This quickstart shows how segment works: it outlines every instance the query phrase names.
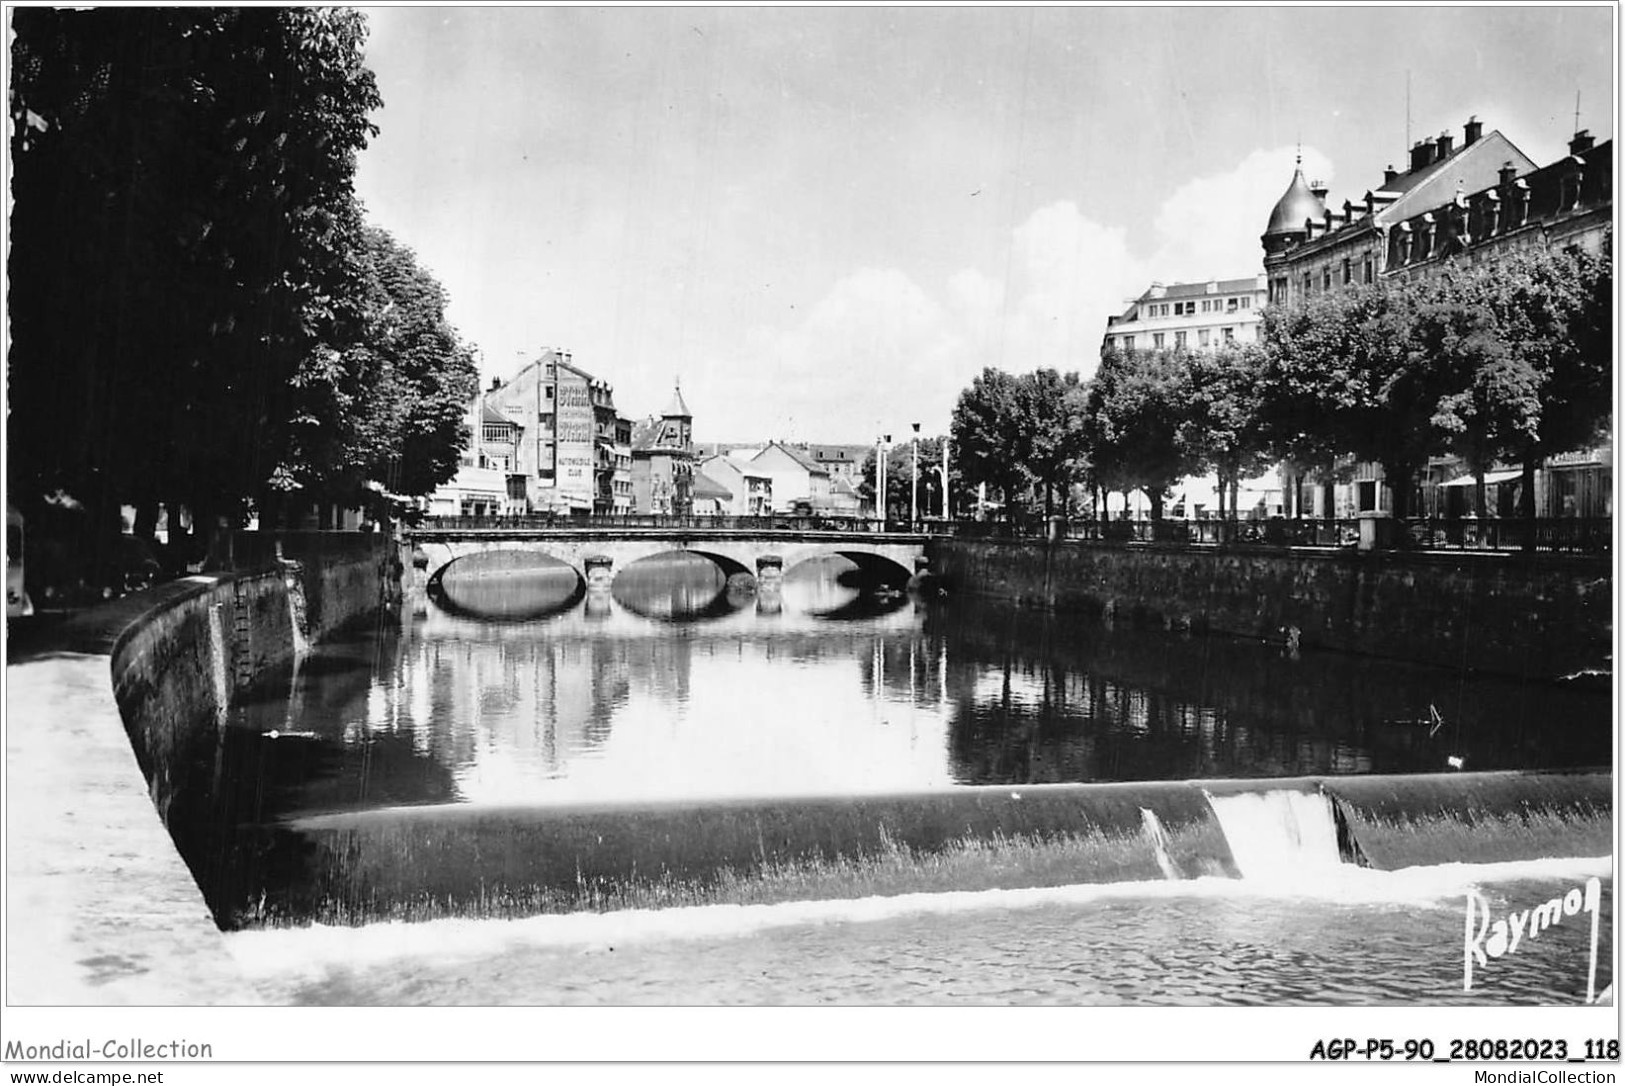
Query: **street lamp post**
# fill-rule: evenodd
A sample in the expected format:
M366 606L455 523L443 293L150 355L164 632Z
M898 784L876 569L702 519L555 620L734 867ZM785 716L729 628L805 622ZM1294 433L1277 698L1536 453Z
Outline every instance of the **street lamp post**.
M942 458L939 466L942 486L942 515L945 522L950 519L949 484L949 471L950 437L944 434L942 445Z
M913 467L913 475L911 487L911 511L910 524L911 530L917 529L918 519L919 458L918 453L918 443L921 424L915 421L912 425L913 432L912 441Z
M890 440L890 434L882 434L877 443L876 494L876 509L882 532L885 527L887 516L886 485L886 470L887 450Z

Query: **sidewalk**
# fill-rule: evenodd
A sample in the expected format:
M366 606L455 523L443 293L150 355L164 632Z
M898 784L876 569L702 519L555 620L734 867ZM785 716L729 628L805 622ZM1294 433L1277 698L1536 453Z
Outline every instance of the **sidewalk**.
M7 1003L35 1005L241 1005L261 1002L238 972L193 880L153 807L114 700L109 654L116 633L156 601L145 592L143 598L67 621L55 630L25 634L6 669L6 767L5 812Z

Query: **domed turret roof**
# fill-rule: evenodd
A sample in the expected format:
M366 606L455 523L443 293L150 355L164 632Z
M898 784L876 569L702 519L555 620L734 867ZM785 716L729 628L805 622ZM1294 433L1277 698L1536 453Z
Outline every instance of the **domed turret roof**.
M1323 217L1325 210L1323 203L1311 190L1304 178L1300 162L1287 189L1272 211L1264 237L1269 237L1286 234L1302 234L1306 219Z

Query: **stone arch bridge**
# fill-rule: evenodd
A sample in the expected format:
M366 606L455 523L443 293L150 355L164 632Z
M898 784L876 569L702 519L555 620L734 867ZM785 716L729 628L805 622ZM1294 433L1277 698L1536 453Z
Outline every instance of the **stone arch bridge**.
M926 536L912 533L802 529L785 530L688 527L604 527L558 528L450 527L430 525L406 529L403 533L422 584L432 582L457 560L475 554L505 551L544 555L569 565L588 584L607 584L617 571L643 558L671 552L686 552L709 559L729 575L743 572L771 581L802 562L825 556L843 556L887 583L902 585L924 565Z

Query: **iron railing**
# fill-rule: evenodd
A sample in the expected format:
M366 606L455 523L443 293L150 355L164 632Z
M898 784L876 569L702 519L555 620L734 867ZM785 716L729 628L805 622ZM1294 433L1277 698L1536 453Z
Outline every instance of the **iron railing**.
M753 532L793 531L837 531L859 533L897 532L927 533L932 527L923 521L912 527L905 521L892 520L884 523L872 518L829 515L720 515L620 514L573 515L565 514L532 514L523 515L470 517L460 516L428 516L408 529L464 531L516 531L707 530Z
M761 533L792 532L906 533L971 538L1071 541L1153 545L1357 548L1361 537L1361 519L1278 518L1229 520L1074 519L1030 517L984 521L894 520L829 515L676 515L654 514L574 515L535 514L474 517L450 516L426 517L412 527L427 530L522 532L532 531L705 530ZM1532 551L1548 553L1603 554L1611 553L1612 518L1496 518L1476 519L1412 518L1378 521L1370 527L1377 549L1423 551Z
M1612 550L1612 518L1538 518L1532 521L1521 518L1421 518L1404 519L1396 545L1406 549L1459 551L1522 551L1606 555Z

